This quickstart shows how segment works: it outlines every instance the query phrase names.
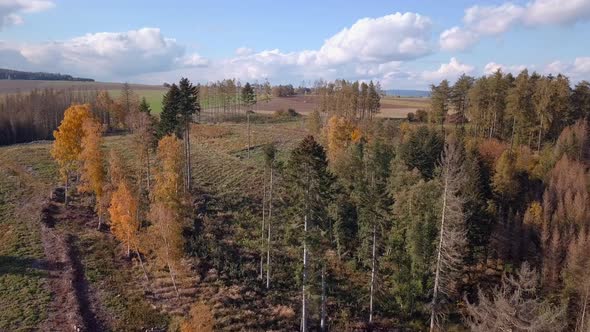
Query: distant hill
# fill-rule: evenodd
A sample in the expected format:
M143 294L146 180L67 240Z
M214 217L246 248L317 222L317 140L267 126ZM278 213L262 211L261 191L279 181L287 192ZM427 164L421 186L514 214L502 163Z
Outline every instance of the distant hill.
M421 90L409 90L397 89L393 89L391 90L387 90L384 92L388 95L392 96L409 97L430 97L430 93L429 91Z
M74 77L70 75L56 73L38 72L29 72L6 69L0 68L0 80L33 80L56 81L73 81L94 82L94 79Z

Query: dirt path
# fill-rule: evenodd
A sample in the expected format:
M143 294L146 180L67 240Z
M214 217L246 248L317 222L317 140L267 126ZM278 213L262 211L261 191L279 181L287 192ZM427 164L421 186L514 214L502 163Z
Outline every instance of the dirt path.
M43 263L48 275L48 281L52 296L52 300L48 308L48 319L40 326L40 331L104 331L102 324L93 310L96 306L93 299L88 282L84 275L84 271L76 245L77 238L75 234L55 228L55 224L62 221L63 216L67 215L60 200L61 191L55 190L51 200L44 205L41 212L41 233L46 259Z

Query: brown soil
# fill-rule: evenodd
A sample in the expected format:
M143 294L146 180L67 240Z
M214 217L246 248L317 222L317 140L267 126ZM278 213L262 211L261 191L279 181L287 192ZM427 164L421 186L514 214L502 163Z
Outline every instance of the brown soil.
M40 215L42 233L42 239L46 260L42 263L48 274L49 286L52 293L52 299L47 311L48 319L40 326L40 331L103 331L105 326L104 319L99 316L100 305L94 293L84 275L84 269L76 245L77 236L64 229L55 229L55 223L88 221L93 216L87 213L83 207L74 205L65 210L62 202L63 198L63 190L59 188L54 191L50 200L44 204Z

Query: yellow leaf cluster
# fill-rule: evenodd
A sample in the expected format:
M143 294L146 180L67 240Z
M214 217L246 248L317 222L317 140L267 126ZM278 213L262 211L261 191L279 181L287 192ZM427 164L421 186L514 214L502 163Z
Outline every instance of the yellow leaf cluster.
M91 192L95 194L98 202L102 196L105 176L103 163L104 159L101 148L102 140L102 125L95 119L92 116L84 120L82 127L83 135L81 142L82 149L79 158L82 164L82 174L81 172L82 186L78 189L83 192Z
M59 165L62 176L66 177L69 172L76 169L80 154L82 150L82 139L84 135L83 126L84 121L92 116L89 103L83 105L74 105L70 107L65 111L63 120L58 128L53 134L55 138L51 151L52 157L56 160Z
M327 128L328 150L328 157L333 161L337 159L340 155L346 148L352 140L352 134L355 129L353 124L348 118L334 115L330 118L328 122Z
M123 180L112 194L110 206L108 209L111 221L111 230L115 237L122 242L129 248L133 247L137 248L138 242L137 244L139 226L139 222L137 216L137 201L129 185L126 180Z

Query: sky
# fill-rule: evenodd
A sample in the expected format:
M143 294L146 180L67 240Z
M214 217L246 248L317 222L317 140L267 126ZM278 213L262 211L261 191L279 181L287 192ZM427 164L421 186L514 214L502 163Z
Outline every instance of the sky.
M560 0L494 1L438 0L292 1L250 0L246 1L110 0L0 0L0 68L64 73L106 81L158 84L177 81L184 76L199 84L231 77L252 82L269 80L273 84L311 85L317 79L375 80L387 89L423 89L444 79L454 80L463 73L474 76L489 74L500 68L505 72L519 73L524 68L544 74L566 73L573 82L590 79L590 49L587 44L590 33L590 0Z

